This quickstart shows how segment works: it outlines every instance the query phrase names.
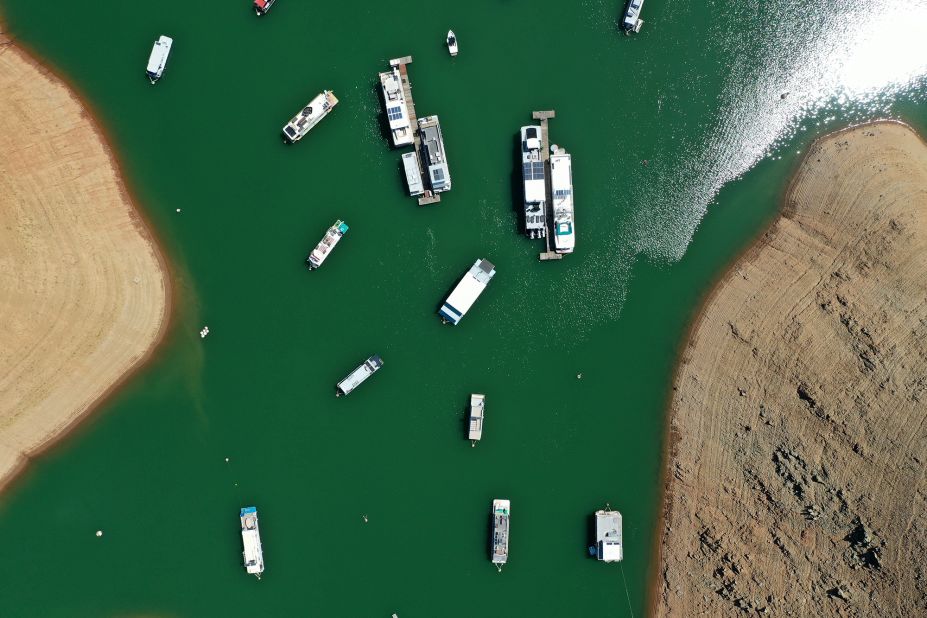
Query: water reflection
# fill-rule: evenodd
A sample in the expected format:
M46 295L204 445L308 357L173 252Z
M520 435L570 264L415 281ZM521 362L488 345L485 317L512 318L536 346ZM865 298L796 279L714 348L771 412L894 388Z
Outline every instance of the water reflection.
M805 120L832 108L842 124L890 115L890 104L900 96L923 99L927 77L927 1L886 0L878 1L777 0L742 4L732 18L715 24L707 40L722 46L731 66L722 67L726 74L716 117L708 122L714 127L700 136L666 146L677 153L672 159L676 163L648 176L646 183L639 171L634 175L634 200L640 205L633 225L635 250L653 259L674 262L682 257L711 201L725 184L742 175L794 134Z

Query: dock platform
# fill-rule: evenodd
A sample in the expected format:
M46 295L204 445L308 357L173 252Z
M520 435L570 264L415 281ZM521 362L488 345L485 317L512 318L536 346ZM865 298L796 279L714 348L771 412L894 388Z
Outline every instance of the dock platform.
M390 60L390 67L398 67L403 91L403 95L409 112L410 122L413 129L413 139L416 157L423 178L427 177L427 170L422 169L421 140L418 128L418 124L414 101L412 96L411 85L407 69L407 65L413 62L412 56L406 56ZM418 198L418 204L421 206L439 203L441 199L440 194L436 194L428 190L426 194Z
M555 110L532 111L532 119L540 121L541 129L541 156L544 167L545 177L546 200L549 205L553 204L551 185L550 154L550 146L548 128L548 120L555 117ZM551 212L547 212L545 223L546 230L545 237L545 243L546 251L539 253L539 261L561 260L563 255L551 250Z

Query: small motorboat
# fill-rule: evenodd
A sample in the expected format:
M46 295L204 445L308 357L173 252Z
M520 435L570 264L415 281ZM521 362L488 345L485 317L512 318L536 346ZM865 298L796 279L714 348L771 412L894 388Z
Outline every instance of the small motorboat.
M453 30L449 30L447 35L446 42L449 52L452 57L456 57L458 53L458 44L456 36Z

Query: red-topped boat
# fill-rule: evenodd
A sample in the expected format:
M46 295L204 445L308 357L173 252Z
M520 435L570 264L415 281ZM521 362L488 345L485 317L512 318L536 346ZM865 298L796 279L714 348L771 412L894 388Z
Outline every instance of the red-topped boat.
M270 9L273 4L274 4L275 0L254 0L253 6L256 13L259 16L266 14Z

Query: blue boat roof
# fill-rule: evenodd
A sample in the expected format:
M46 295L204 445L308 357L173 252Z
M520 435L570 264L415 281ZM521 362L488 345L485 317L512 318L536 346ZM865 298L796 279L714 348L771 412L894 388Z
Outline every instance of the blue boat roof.
M339 231L343 234L347 232L349 228L349 227L346 223L342 223L339 227Z
M240 515L243 516L248 513L256 513L256 507L252 506L248 506L250 507L245 507L241 508Z

